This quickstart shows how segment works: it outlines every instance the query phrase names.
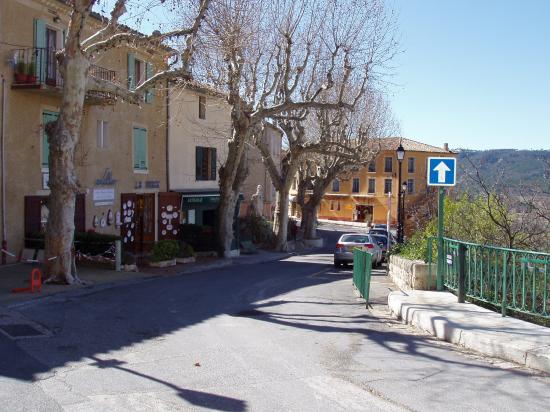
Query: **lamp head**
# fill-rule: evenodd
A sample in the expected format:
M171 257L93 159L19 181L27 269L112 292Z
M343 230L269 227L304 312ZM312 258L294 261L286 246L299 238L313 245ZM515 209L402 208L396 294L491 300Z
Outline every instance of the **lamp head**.
M401 143L400 144L396 151L396 154L398 161L402 161L404 158L405 154L405 150Z

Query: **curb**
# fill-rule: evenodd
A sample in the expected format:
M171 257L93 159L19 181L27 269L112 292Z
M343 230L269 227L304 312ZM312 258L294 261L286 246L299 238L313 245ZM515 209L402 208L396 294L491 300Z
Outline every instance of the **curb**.
M388 306L393 315L404 322L424 331L438 339L446 341L488 356L514 362L523 366L550 374L550 329L513 318L502 318L500 314L477 306L470 303L460 304L464 309L453 317L446 309L443 302L438 303L409 295L406 291L390 292L388 299ZM452 300L457 301L453 294L442 292L426 292L431 294L438 293L449 301L446 305L453 305ZM502 327L503 319L506 319L507 327ZM464 319L468 319L471 323L459 322ZM449 295L454 298L446 298L443 294Z

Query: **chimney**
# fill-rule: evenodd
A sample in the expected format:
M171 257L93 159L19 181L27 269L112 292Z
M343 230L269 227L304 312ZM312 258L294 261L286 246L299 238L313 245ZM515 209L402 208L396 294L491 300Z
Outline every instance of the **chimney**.
M443 149L448 152L449 151L449 147L448 143L444 143L443 145Z

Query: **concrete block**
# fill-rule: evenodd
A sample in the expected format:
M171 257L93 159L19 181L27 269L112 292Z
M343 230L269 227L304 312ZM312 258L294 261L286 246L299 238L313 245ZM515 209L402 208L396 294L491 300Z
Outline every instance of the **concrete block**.
M526 356L525 365L530 368L539 370L541 371L550 372L550 346L545 346L540 348L532 350L527 352Z

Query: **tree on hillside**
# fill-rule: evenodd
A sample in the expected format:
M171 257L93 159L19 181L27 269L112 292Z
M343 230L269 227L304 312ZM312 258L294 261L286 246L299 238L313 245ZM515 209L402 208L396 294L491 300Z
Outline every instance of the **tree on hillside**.
M71 251L74 235L75 198L79 188L75 175L74 155L76 146L79 141L85 95L90 90L109 94L138 105L144 98L144 92L159 82L178 77L187 76L198 30L206 12L210 0L201 0L198 10L191 26L162 34L157 32L150 36L143 35L118 24L119 19L126 11L126 0L117 0L103 28L89 36L84 35L92 8L98 0L74 0L67 3L71 9L64 50L57 53L58 66L63 80L62 100L58 121L46 125L50 150L49 162L50 210L46 231L45 254L48 264L46 269L51 281L71 284L77 280L71 270L72 264ZM160 71L131 91L121 85L88 75L92 61L100 55L122 45L138 48L151 47L159 47L165 40L179 37L186 37L186 46L181 53L178 66Z
M299 169L296 201L301 211L301 226L304 231L304 239L316 239L317 216L319 207L326 191L335 179L349 174L354 170L360 169L373 159L378 151L377 139L388 135L394 130L395 126L389 112L389 106L380 94L369 92L362 100L361 104L352 112L341 110L318 110L313 117L315 123L311 128L318 137L314 139L323 142L325 147L330 148L330 143L337 143L336 150L315 153L304 158Z
M260 133L265 121L277 122L290 136L301 133L299 124L308 110L323 108L353 108L354 100L347 92L347 87L352 81L363 86L356 93L361 96L368 81L373 81L394 53L395 43L392 36L393 18L386 14L382 2L377 0L343 1L328 0L321 2L282 0L277 1L257 0L220 0L214 4L201 38L200 57L196 62L202 66L196 73L206 81L226 91L231 108L232 134L228 142L228 157L220 172L219 240L222 254L229 254L233 236L232 227L235 208L242 184L247 174L244 152L245 144ZM273 183L286 191L287 183L279 180ZM276 214L281 217L284 212L280 207ZM265 156L266 162L271 171L269 156ZM335 87L336 78L343 80ZM331 98L326 98L328 92L332 90Z

